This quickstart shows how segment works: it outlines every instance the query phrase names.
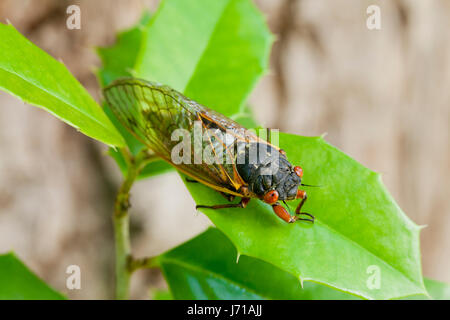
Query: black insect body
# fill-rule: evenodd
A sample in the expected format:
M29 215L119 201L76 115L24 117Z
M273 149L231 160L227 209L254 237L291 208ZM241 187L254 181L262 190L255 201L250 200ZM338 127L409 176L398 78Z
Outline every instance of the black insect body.
M298 189L301 183L301 179L287 159L285 155L281 153L270 145L263 143L255 143L252 145L247 144L245 150L245 159L244 164L236 163L237 170L244 181L248 183L249 190L259 196L263 197L268 191L275 190L278 192L278 200L292 200L296 199ZM256 152L256 161L251 161L250 151L253 147Z

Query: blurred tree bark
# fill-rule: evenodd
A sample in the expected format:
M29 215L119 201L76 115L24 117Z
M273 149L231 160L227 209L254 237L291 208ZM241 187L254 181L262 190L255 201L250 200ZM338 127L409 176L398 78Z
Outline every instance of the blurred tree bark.
M382 27L379 31L366 29L366 9L374 1L322 0L257 0L257 5L264 13L272 30L277 36L271 58L271 73L260 82L250 100L259 121L265 126L303 135L318 135L328 132L326 139L368 167L383 174L384 181L402 208L416 223L429 225L421 232L424 275L450 282L450 203L449 199L450 181L450 92L446 86L450 81L450 57L449 46L450 2L443 0L429 1L411 0L377 0L381 10ZM119 173L110 159L103 154L105 148L42 111L25 105L13 97L0 92L0 237L0 251L14 250L46 281L72 298L111 298L113 293L113 244L111 216L115 194L120 180ZM31 40L56 58L60 58L97 100L101 99L93 69L99 62L92 47L113 44L116 31L133 25L145 7L156 8L159 1L113 1L69 1L43 0L38 2L3 0L0 4L0 21L8 19ZM157 254L193 236L209 224L204 216L193 217L194 203L174 173L138 183L132 191L132 246L137 256ZM163 287L164 283L158 271L139 271L132 284L132 298L148 298L148 286ZM69 292L65 287L65 267L78 263L82 272L82 290ZM68 30L65 23L66 9L69 4L80 4L82 15L82 30ZM150 203L149 194L159 202Z

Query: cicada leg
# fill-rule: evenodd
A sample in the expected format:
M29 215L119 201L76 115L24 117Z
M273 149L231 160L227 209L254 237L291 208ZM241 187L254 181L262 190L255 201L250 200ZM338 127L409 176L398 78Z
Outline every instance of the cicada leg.
M298 190L296 199L300 198L302 199L298 206L297 207L295 212L296 216L291 216L287 210L279 203L278 202L272 205L274 211L276 215L285 221L289 223L293 223L297 221L308 221L314 223L315 218L314 217L314 216L308 213L304 212L300 212L301 209L305 202L307 198L306 192L302 190ZM300 215L305 215L309 217L311 218L301 218Z
M294 217L290 215L288 211L280 204L278 202L274 204L273 203L272 207L276 215L283 220L288 223L292 223L296 221L295 216Z
M307 199L307 195L305 191L303 190L298 190L297 194L297 198L301 198L302 199L297 207L295 211L295 214L300 216L301 215L305 215L311 218L302 218L295 216L296 220L309 221L313 223L314 223L315 218L314 216L310 214L305 212L301 212L301 208L302 208Z
M301 218L298 216L291 216L287 210L280 204L276 203L272 205L272 207L276 215L283 220L288 223L293 223L297 221L308 221L314 223L314 216L304 212L298 213L300 215L302 214L307 215L311 217L311 219L305 218Z
M242 198L240 202L235 204L226 204L209 206L203 205L196 205L196 209L203 208L214 209L233 208L245 208L249 202L250 200L250 198Z
M219 192L220 194L230 202L234 201L235 197L235 195L229 194L223 192Z

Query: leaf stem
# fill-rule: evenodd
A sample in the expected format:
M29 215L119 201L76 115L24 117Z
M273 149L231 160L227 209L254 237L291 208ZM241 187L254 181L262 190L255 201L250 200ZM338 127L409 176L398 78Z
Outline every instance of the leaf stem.
M148 268L153 268L159 266L157 259L157 257L145 257L143 258L134 258L129 260L129 269L131 273L139 269Z
M129 199L130 190L144 166L152 159L152 155L150 157L145 149L135 156L128 155L128 169L124 180L117 194L115 202L113 218L115 241L116 255L115 260L116 264L115 268L116 282L116 299L123 300L129 298L129 288L130 278L132 271L130 267L132 261L129 228L129 217L128 210L130 206Z

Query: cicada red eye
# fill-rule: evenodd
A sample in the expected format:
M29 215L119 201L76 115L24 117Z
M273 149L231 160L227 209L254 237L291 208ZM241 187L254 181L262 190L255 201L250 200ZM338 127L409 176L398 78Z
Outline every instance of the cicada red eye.
M303 175L303 169L299 166L295 166L294 169L294 171L301 179Z
M276 190L272 190L268 192L264 195L264 202L269 203L267 204L272 204L276 202L277 201L279 197L279 193Z

